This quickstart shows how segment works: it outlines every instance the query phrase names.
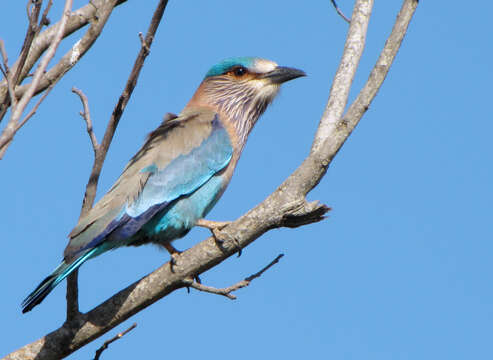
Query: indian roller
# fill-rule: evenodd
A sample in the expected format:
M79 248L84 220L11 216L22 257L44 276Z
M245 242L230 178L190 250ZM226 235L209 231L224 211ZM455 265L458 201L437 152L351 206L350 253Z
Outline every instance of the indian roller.
M203 219L220 198L229 183L249 134L258 119L277 94L282 83L306 75L302 70L279 66L275 62L255 57L237 57L223 60L211 68L189 102L179 115L168 114L160 126L150 133L141 149L131 159L114 185L78 223L69 235L69 242L64 252L63 262L22 302L22 313L27 312L42 301L57 285L84 262L105 252L123 246L135 246L151 243L165 247L173 257L179 252L171 245L171 241L183 237L196 225L207 227L214 232L224 224Z

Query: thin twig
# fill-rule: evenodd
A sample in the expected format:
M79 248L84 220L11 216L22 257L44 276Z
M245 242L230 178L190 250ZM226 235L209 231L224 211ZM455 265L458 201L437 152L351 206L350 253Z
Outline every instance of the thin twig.
M142 46L136 59L133 68L123 91L119 98L117 103L114 108L110 119L108 123L107 127L91 172L84 197L81 215L82 218L91 208L95 198L99 178L106 155L121 117L131 96L136 84L145 60L148 54L154 38L157 29L160 23L167 4L169 0L160 0L154 13L148 30L145 37L145 42L146 46Z
M351 23L351 19L347 18L344 14L339 8L335 1L336 0L331 0L331 2L333 5L336 11L346 22Z
M10 73L6 79L7 83L9 96L4 98L3 102L0 106L0 122L6 114L10 102L13 109L17 106L17 97L14 90L18 83L21 70L25 63L32 43L35 37L39 32L41 25L37 26L37 22L43 1L34 2L34 9L29 10L34 1L28 1L27 8L28 26L26 32L20 55L13 67L13 73ZM51 7L51 0L50 1L45 12Z
M48 95L58 81L55 81L48 87L32 109L31 110L18 125L17 130L21 128L36 112L38 108L40 105Z
M48 26L50 23L50 21L48 17L48 14L51 8L53 0L49 0L49 1L43 13L36 32L35 37L38 35L43 26Z
M100 357L103 351L107 349L110 344L116 341L134 329L137 325L135 322L133 325L132 325L126 330L118 334L112 338L104 342L102 346L96 351L95 355L94 360L99 360Z
M91 118L87 96L79 89L73 86L72 92L78 95L83 105L84 110L80 112L81 117L86 121L87 131L91 141L94 153L96 156L99 146L98 141L94 132Z
M47 16L51 6L51 0L45 10L41 19L36 33L32 41L24 40L23 50L26 49L27 58L23 59L22 53L12 67L12 72L20 75L15 75L16 84L20 84L31 72L32 67L36 64L43 54L50 46L58 28L59 22L54 24L41 33L42 25L46 25L50 22ZM89 24L91 25L88 31L90 37L96 39L99 35L109 15L106 10L109 6L111 13L115 7L127 1L125 0L118 0L113 4L108 0L92 0L87 4L72 12L67 22L63 36L64 38L81 28ZM64 74L72 68L78 61L66 61L67 58L63 57L60 62L44 75L35 92L36 95L41 92L49 86L51 82L50 80ZM7 82L2 80L0 83L0 122L8 110L9 104ZM28 89L30 84L18 85L15 89L17 97L21 97ZM88 41L86 46L80 46L80 56L75 60L79 60L82 55L89 49L94 41ZM74 60L71 52L67 59ZM61 62L65 66L59 66ZM97 18L99 21L92 21Z
M33 4L32 0L29 0L26 5L26 13L29 20L31 20L31 16L32 12L30 9L31 9L31 5L33 5ZM30 22L31 24L31 21Z
M237 297L231 293L237 290L248 286L254 279L258 278L266 271L271 267L277 263L285 255L280 253L277 257L266 266L256 273L249 276L243 280L238 282L235 284L226 288L216 288L209 286L204 285L195 281L191 278L186 278L183 282L187 287L191 287L197 290L210 293L224 296L232 300L238 299Z
M274 265L278 263L280 259L285 255L283 254L279 254L277 257L266 266L258 272L254 274L251 275L245 279L246 281L250 282L255 279L258 278L266 271Z

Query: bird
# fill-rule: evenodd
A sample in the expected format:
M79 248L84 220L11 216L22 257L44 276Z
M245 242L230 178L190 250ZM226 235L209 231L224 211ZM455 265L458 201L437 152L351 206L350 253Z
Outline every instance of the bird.
M168 113L160 125L148 135L141 149L132 157L120 176L109 190L77 224L69 234L69 242L64 251L61 264L34 289L22 302L22 312L26 313L41 302L59 283L86 261L110 250L123 246L137 246L150 243L164 247L173 257L180 253L170 244L173 240L183 237L196 225L206 227L215 234L228 223L203 219L220 198L230 181L248 137L258 119L277 95L282 83L307 75L302 70L278 65L276 62L256 57L233 57L221 61L210 68L196 91L179 115Z

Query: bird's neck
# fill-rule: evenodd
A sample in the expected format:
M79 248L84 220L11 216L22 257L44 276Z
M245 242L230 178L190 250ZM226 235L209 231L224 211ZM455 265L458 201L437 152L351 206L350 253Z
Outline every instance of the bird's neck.
M244 146L250 133L257 121L273 98L265 98L258 96L253 89L244 88L242 89L231 89L228 91L217 91L217 88L212 88L207 82L203 82L187 105L187 107L207 107L218 113L221 119L230 132L234 131L234 147L240 154Z

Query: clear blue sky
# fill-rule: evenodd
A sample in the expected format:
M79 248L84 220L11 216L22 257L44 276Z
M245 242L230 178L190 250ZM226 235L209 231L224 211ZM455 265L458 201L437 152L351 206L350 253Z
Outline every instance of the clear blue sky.
M196 292L177 291L69 357L73 359L90 359L103 341L137 321L138 328L104 352L103 359L159 358L272 359L483 359L492 357L493 289L491 278L493 181L492 158L491 85L493 81L490 18L493 5L484 1L481 8L466 8L459 2L422 1L396 60L374 103L332 164L325 178L309 196L334 207L327 221L297 229L272 230L245 250L241 258L233 257L201 277L208 286L227 286L262 268L280 252L286 255L281 262L248 288L238 291L238 301ZM225 57L247 55L263 57L304 70L310 76L288 83L253 131L230 187L208 218L216 220L233 220L267 197L305 158L323 110L344 43L347 24L339 18L327 0L299 2L254 0L247 2L216 1L170 1L139 82L121 122L103 170L99 196L108 189L149 132L158 125L164 113L181 111L210 66ZM112 109L123 87L139 47L138 32L145 32L156 1L130 1L116 10L94 47L51 93L34 118L21 130L0 165L2 244L0 262L2 325L1 356L59 327L65 316L65 285L58 287L40 306L24 316L20 311L21 300L59 263L69 230L75 225L92 161L92 150L80 116L80 100L69 90L75 85L88 95L97 136L101 138ZM84 264L80 278L80 303L86 311L167 261L169 255L151 246L117 250ZM400 8L400 1L377 1L369 28L368 41L351 98L361 89ZM0 37L5 40L11 59L18 53L25 30L25 0L4 3ZM174 245L184 250L205 238L209 232L199 228ZM66 41L57 55L63 54L82 34L77 32ZM345 12L350 14L352 2L338 1ZM57 5L51 17L56 20L62 10ZM74 9L86 2L75 1Z

